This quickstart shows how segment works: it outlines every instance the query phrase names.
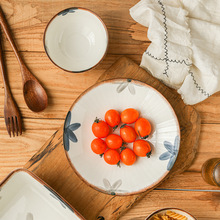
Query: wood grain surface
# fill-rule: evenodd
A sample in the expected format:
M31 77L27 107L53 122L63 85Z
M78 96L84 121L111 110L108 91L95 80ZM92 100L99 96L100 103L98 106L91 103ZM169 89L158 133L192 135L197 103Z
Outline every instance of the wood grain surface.
M8 173L16 168L21 167L36 153L45 142L63 123L66 113L74 100L83 91L96 82L101 75L108 68L122 55L125 55L139 64L141 59L142 54L150 43L147 37L147 29L134 21L129 14L129 9L140 0L121 1L119 0L83 0L85 1L74 0L1 0L0 4L5 13L14 35L19 49L25 61L33 73L42 83L46 88L49 95L49 106L43 113L34 113L30 111L25 104L22 94L22 88L20 70L16 59L8 42L3 35L3 41L10 84L14 96L22 112L23 120L24 132L21 137L10 139L5 128L3 116L4 94L4 90L1 76L0 79L0 180L2 180ZM202 179L200 175L201 166L208 159L214 157L220 157L220 150L219 146L220 136L220 93L217 93L201 103L194 106L199 112L201 119L201 133L199 141L198 152L194 161L187 171L173 179L168 180L159 187L164 191L153 191L145 198L128 212L122 219L144 219L145 216L156 209L168 206L176 206L181 207L189 211L201 220L218 220L220 215L219 199L217 196L220 192L191 192L173 191L170 189L215 190L219 189L206 184ZM85 73L73 74L65 72L54 66L49 60L44 52L42 40L45 27L54 14L61 10L73 6L79 6L88 8L94 11L103 19L107 26L109 32L110 40L108 54L101 64L94 69Z

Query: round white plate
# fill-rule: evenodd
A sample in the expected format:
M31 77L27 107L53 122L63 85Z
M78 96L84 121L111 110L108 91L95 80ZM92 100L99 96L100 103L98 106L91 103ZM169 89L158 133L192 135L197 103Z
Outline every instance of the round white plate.
M75 72L81 72L90 69L99 63L103 58L107 50L108 42L108 34L107 29L100 17L99 17L93 12L87 9L81 8L69 8L60 12L52 18L47 27L45 31L44 38L44 44L45 50L48 56L54 64L63 69L68 71Z
M104 81L95 85L84 92L74 103L66 118L64 126L64 147L68 159L76 173L87 183L96 189L109 194L125 195L138 193L146 190L158 184L170 171L174 164L178 154L180 142L180 131L178 121L174 111L168 102L158 91L144 83L138 81L126 79L117 79ZM144 157L137 157L136 163L131 166L127 166L121 163L121 167L114 166L106 164L103 158L93 153L90 146L91 142L94 138L91 127L96 117L103 119L106 111L110 109L115 109L121 112L127 108L136 108L139 112L141 117L147 118L152 124L153 130L150 136L147 140L152 144L152 155L150 158ZM127 146L132 148L132 143ZM115 132L119 132L119 127Z

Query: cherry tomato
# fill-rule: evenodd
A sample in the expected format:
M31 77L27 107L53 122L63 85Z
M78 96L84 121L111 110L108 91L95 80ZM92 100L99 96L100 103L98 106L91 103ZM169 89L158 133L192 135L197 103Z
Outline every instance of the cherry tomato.
M139 113L136 109L130 108L126 109L121 113L121 121L126 124L130 124L135 122L138 118L139 117Z
M100 120L96 118L92 126L92 131L95 136L99 138L103 138L107 136L109 134L110 130L106 122L102 120Z
M108 110L105 114L105 120L109 126L113 127L115 129L117 128L120 122L120 116L119 112L113 109Z
M91 148L94 153L98 154L102 154L106 151L107 147L106 142L99 138L95 138L91 143Z
M151 147L149 143L147 141L143 140L136 140L133 144L133 150L136 155L142 157L146 157L144 156L150 157L151 153Z
M143 118L139 118L135 123L135 129L136 133L141 137L139 138L147 138L148 136L151 132L151 125L149 121L147 119Z
M134 142L136 139L137 135L134 129L134 128L131 127L127 125L123 125L120 130L120 135L123 140L128 143Z
M121 160L125 165L130 165L134 164L134 163L136 160L136 156L134 152L130 149L129 148L125 148L120 154Z
M104 158L105 162L111 165L114 165L119 164L120 159L120 155L117 151L113 149L111 149L107 150L104 154Z
M108 147L112 149L117 149L121 147L122 145L123 140L122 139L119 135L113 134L109 134L111 135L108 135L105 141Z

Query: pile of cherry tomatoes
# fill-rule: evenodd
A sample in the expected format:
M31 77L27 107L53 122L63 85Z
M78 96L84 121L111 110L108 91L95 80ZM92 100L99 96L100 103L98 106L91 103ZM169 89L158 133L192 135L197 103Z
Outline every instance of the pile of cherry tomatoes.
M139 113L136 109L128 108L121 112L121 114L117 111L113 109L108 110L105 114L105 121L100 119L96 118L92 126L92 132L96 137L91 143L91 148L93 152L102 156L104 155L105 162L111 165L120 165L120 161L126 165L130 165L134 164L136 160L136 156L145 157L150 157L151 153L151 147L149 143L145 140L151 132L151 125L149 121L143 117L139 117ZM120 135L115 134L110 132L112 131L114 132L119 126L121 123L120 129ZM127 143L133 143L133 150L127 147Z

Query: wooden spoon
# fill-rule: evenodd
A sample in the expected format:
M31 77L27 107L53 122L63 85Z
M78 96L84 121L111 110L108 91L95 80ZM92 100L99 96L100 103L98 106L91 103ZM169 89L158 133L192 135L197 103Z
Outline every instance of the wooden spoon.
M0 6L0 23L2 27L2 28L6 35L13 49L17 59L20 65L21 72L23 85L23 93L25 101L30 110L37 112L43 111L47 106L48 102L48 98L46 92L39 82L38 81L32 74L28 69L18 52L16 45L13 38L6 20L2 10Z

